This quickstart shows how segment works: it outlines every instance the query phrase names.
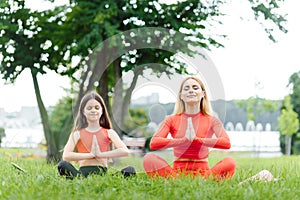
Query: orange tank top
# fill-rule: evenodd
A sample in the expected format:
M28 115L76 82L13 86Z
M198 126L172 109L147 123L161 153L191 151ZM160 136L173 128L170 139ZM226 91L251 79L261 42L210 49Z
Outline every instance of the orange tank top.
M92 140L94 135L96 136L99 147L101 152L104 152L109 150L111 141L109 137L108 138L108 133L107 129L103 128L96 132L90 132L83 128L83 129L80 130L80 137L78 141L76 146L79 153L86 153L91 152Z

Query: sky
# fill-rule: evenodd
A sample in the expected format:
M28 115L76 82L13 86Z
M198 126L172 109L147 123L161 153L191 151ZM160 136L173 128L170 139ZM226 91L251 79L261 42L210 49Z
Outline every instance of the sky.
M240 18L241 15L247 16L248 8L244 1L241 0L232 1L229 6L225 8L227 15L223 18L223 25L218 27L223 33L228 35L227 39L223 40L224 48L214 48L207 52L216 69L222 83L226 100L237 99L245 99L257 95L263 98L270 99L281 99L291 91L287 87L289 77L295 72L300 71L300 62L297 53L300 46L300 27L297 20L300 19L300 13L297 11L300 6L300 1L291 0L287 0L282 7L282 11L288 14L286 26L288 30L287 35L279 32L275 33L275 37L278 41L275 43L268 39L263 27L253 20L251 16ZM4 84L4 80L0 79L0 108L4 108L8 112L19 111L22 106L37 106L31 77L29 71L24 71L14 84ZM54 73L50 72L46 75L38 76L42 97L46 106L56 105L57 101L65 94L64 88L69 88L69 80ZM163 103L175 101L176 94L162 85L156 84L142 83L134 92L133 99L150 94L153 92L159 92L160 96L160 101ZM256 83L260 83L258 87ZM31 4L33 6L38 4Z
M289 77L295 72L300 71L300 64L298 51L300 44L300 38L299 40L300 30L299 22L300 14L297 9L300 7L300 1L287 0L281 10L288 14L286 26L288 30L288 34L278 33L274 34L278 42L274 43L268 39L266 34L260 25L252 20L240 20L238 15L248 10L244 10L241 1L235 1L230 8L232 14L226 17L224 21L224 32L228 34L228 40L224 42L225 48L214 49L210 54L222 78L224 85L227 99L237 99L246 98L249 96L258 95L264 98L273 99L281 99L291 91L287 87ZM255 87L255 82L260 82L260 87Z

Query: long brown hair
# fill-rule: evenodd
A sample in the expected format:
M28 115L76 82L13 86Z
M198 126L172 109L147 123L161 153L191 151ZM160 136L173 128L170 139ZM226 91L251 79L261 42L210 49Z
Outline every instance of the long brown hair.
M203 98L201 100L200 105L200 109L203 114L208 115L212 115L213 112L212 111L211 105L207 95L205 87L203 83L199 78L192 76L193 77L188 77L183 80L180 87L176 103L175 104L174 110L174 114L180 114L184 112L185 110L185 108L183 100L180 98L183 87L184 84L187 80L192 79L198 82L201 88L205 94Z
M73 132L80 129L85 128L88 126L88 123L86 118L84 114L84 109L86 105L89 100L94 99L99 102L102 108L102 112L103 112L99 120L99 122L100 126L107 129L111 129L112 127L112 125L108 114L107 109L101 96L95 92L94 91L90 91L92 92L89 92L82 98L74 124L73 128Z

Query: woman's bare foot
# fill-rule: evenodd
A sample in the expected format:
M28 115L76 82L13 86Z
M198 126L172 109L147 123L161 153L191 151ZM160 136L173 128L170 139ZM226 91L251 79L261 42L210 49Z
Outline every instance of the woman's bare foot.
M272 174L272 173L267 170L263 170L261 171L255 175L239 183L239 185L240 185L246 182L251 181L260 181L265 182L276 181L279 179L274 178Z

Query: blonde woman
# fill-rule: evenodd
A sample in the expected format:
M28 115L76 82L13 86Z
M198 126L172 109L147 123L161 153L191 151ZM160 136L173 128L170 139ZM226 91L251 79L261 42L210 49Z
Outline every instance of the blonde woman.
M150 146L151 150L157 150L169 148L173 148L175 159L171 167L164 159L153 153L149 153L145 155L143 161L144 169L150 178L157 176L166 177L175 177L182 174L195 176L200 175L205 178L212 176L217 180L231 178L234 174L236 166L235 160L231 158L225 158L210 169L208 162L209 148L229 149L231 147L230 140L220 120L213 115L209 100L206 94L206 90L201 80L196 77L188 77L182 81L179 92L177 101L175 105L174 114L165 118L158 130L151 139ZM168 137L169 133L172 137Z

